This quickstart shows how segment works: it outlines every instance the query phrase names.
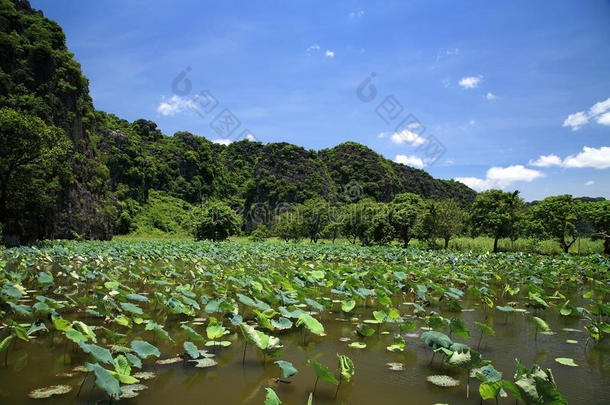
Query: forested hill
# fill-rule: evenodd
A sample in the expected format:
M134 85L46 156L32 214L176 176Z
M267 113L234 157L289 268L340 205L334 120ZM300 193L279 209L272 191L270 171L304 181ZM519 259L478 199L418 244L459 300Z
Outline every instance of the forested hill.
M248 212L253 205L263 203L271 207L284 202L301 202L319 195L332 202L348 202L368 196L387 203L398 193L409 192L436 199L454 198L464 206L470 205L476 196L475 192L463 184L448 180L436 180L424 171L392 162L363 145L348 142L329 149L314 151L286 143L264 144L245 140L227 145L213 143L204 137L182 132L169 136L162 134L154 122L139 119L131 123L95 109L89 96L88 82L66 45L61 27L30 7L28 1L0 0L0 141L2 145L0 159L0 222L3 233L23 242L47 237L104 239L111 236L123 212L133 212L134 207L146 202L151 191L158 191L190 203L196 203L208 198L224 199Z
M110 171L110 182L112 190L120 200L132 199L139 203L145 202L150 190L158 190L191 203L196 203L208 198L225 199L248 210L254 203L266 203L273 207L280 203L302 202L316 196L321 196L331 202L345 203L368 196L388 203L398 193L412 192L427 198L441 199L454 198L466 207L472 203L476 193L463 184L452 181L436 180L424 171L392 162L363 145L351 142L317 152L286 143L272 143L266 144L244 140L227 145L215 144L203 137L184 132L177 133L172 136L164 136L152 121L138 120L131 123L101 112L96 112L100 128L95 142L101 158Z

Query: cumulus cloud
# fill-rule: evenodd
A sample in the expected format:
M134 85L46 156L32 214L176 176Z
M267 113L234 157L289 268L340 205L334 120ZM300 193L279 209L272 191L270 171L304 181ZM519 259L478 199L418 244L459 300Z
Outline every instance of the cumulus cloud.
M221 138L213 140L212 141L212 142L217 144L226 145L224 146L231 144L232 142L230 139L226 138Z
M486 96L487 100L494 100L498 98L499 97L491 92L488 92Z
M478 191L482 191L494 188L498 188L502 189L515 182L530 182L538 178L544 177L543 173L536 170L529 169L521 165L513 165L506 167L493 167L488 170L484 179L473 177L458 177L454 179Z
M610 168L610 147L601 147L599 149L585 146L581 152L576 155L566 157L563 162L563 166L569 168L584 168L586 167L598 169L603 169Z
M247 140L251 142L255 142L256 140L253 134L249 133L248 133L245 138Z
M412 156L400 155L401 154L395 156L394 162L418 168L420 168L420 169L424 167L424 163L421 158L420 158L416 156Z
M157 108L157 112L165 116L172 116L185 111L185 110L193 108L193 104L192 100L181 97L177 95L174 95L168 100L163 99Z
M596 183L592 180L590 180L584 183L585 186L590 186L595 184Z
M335 54L335 52L330 50L326 50L325 55L327 57L334 58Z
M610 147L605 146L598 148L584 146L582 151L575 155L571 155L562 160L560 157L553 154L549 155L541 155L537 160L530 160L528 164L532 166L545 167L557 166L567 168L588 168L603 169L610 168Z
M478 86L482 79L482 76L469 76L471 77L466 77L462 78L459 82L459 85L463 87L465 89L470 89L478 87Z
M549 155L541 155L538 159L534 160L530 160L528 164L531 166L541 167L562 166L562 160L559 156L552 154Z
M597 123L603 125L610 126L610 112L608 112L598 116L596 119Z
M397 132L391 135L391 139L393 143L400 144L407 143L407 144L415 146L425 143L425 139L413 132L406 129L399 132Z
M563 127L570 127L574 131L580 130L578 129L589 122L589 117L582 111L570 115L564 120Z
M573 131L577 131L583 126L594 120L599 124L603 125L610 126L610 98L607 99L596 103L587 111L580 111L569 115L564 121L562 127L570 127Z

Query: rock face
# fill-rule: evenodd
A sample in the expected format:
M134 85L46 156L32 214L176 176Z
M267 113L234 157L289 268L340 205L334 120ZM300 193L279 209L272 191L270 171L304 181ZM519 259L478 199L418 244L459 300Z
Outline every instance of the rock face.
M19 230L11 233L9 240L18 243L26 243L43 238L74 238L107 239L111 237L111 220L113 208L109 198L108 186L108 171L95 154L90 137L94 133L95 116L86 78L82 75L80 67L66 47L64 34L60 26L43 16L42 12L32 9L27 0L0 0L0 107L7 107L41 118L46 124L62 128L73 145L73 156L69 163L72 169L73 178L70 184L57 191L55 196L56 208L43 226L38 222L23 220Z

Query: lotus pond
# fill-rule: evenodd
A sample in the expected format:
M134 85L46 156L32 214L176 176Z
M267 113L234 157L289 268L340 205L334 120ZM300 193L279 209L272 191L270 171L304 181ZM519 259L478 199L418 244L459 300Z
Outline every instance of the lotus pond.
M57 404L112 402L158 404L178 403L235 404L437 404L519 403L534 404L610 404L608 301L610 258L598 255L545 257L527 254L482 254L329 244L167 242L60 242L0 251L0 404L52 403Z

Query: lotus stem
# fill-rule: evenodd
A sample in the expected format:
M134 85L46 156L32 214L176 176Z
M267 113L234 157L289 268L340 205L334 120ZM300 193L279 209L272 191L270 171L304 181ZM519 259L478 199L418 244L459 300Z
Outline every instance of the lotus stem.
M315 393L317 385L319 378L317 375L316 380L314 386L313 394L315 397Z
M334 398L336 399L338 394L339 388L341 384L342 380L341 381L341 376L339 379L339 384L337 386Z
M76 397L79 397L80 394L83 386L85 382L89 376L90 373L88 372L85 376L79 387L79 389L77 393Z

